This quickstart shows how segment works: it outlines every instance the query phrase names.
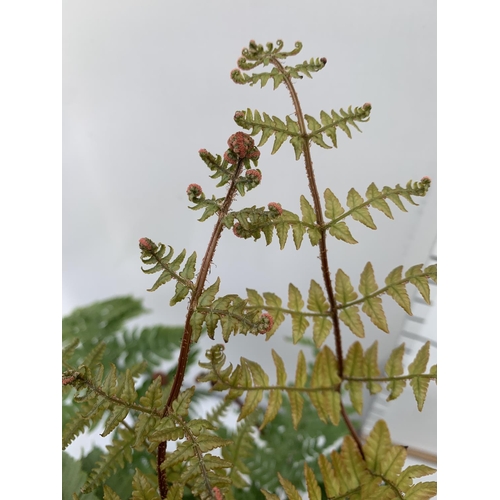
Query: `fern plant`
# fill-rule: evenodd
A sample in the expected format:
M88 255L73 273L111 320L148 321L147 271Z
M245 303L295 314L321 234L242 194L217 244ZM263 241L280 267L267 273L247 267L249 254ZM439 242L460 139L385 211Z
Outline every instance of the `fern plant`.
M405 371L403 365L404 344L394 349L380 372L377 341L365 349L355 338L364 338L366 317L383 332L389 332L381 297L386 294L411 315L408 285L414 286L426 302L430 301L429 280L437 281L436 265L395 266L379 287L372 264L368 261L356 283L340 268L333 272L326 241L331 236L345 244L357 244L349 226L353 220L375 230L372 212L376 209L392 220L394 207L404 212L430 189L430 178L379 188L372 182L363 195L351 188L344 203L328 188L318 188L312 160L313 147L337 148L340 135L349 136L370 118L371 104L322 112L316 117L304 114L293 81L320 71L328 61L320 57L289 67L287 59L300 53L303 45L298 41L292 50L285 52L282 40L264 46L251 41L230 76L236 84L285 86L292 98L293 114L281 118L249 109L236 111L233 119L242 129L229 137L227 151L217 155L201 149L198 154L223 194L207 196L199 184L188 185L187 193L192 209L201 211L200 222L215 218L213 230L201 262L196 251L176 251L170 246L144 237L139 240L144 273L157 275L149 291L154 291L171 281L175 282L170 306L187 300L187 312L174 376L165 385L159 377L140 382L135 380L148 369L151 356L172 343L173 335L157 336L150 349L138 357L132 335L121 338L124 360L105 353L111 348L104 338L82 357L77 352L85 336L85 327L67 340L63 353L65 393L80 409L67 414L62 446L69 444L76 435L104 421L103 435L113 434L113 440L89 474L80 492L85 495L97 490L105 500L122 498L107 479L122 468L119 484L128 483L134 500L179 499L191 496L203 499L261 498L318 499L428 499L436 495L436 482L413 482L436 471L424 465L405 466L406 448L393 444L385 421L377 421L364 443L342 396L346 393L355 412L363 412L363 388L376 395L385 384L391 401L401 396L408 382L422 411L430 381L437 380L437 366L427 368L430 344L425 344ZM220 276L210 286L206 280L222 233L226 229L239 238L257 240L263 236L269 246L276 237L281 249L292 241L298 251L306 237L318 249L322 281L311 280L308 291L289 283L287 298L247 288L246 295L220 295ZM287 375L281 354L271 350L277 374L271 377L256 361L242 357L236 366L227 363L223 344L214 344L198 363L203 370L197 382L210 382L212 393L221 393L221 401L205 419L193 412L192 401L200 392L199 385L185 386L185 374L201 334L227 342L236 334L272 337L288 315L291 319L293 343L312 340L315 351L314 361L308 366L303 350L299 351L294 377ZM284 408L296 436L306 415L315 417L325 429L346 429L341 448L317 453L313 462L304 460L301 470L265 471L276 475L266 481L263 474L254 475L265 462L264 452L259 452L258 439L279 432L276 422L284 418ZM258 167L260 148L273 138L272 155L287 141L292 145L297 160L303 159L308 181L308 195L301 195L298 215L276 203L233 210L233 200L258 186L263 174ZM229 432L220 418L235 404L239 412L237 430ZM355 335L349 347L342 344L341 329ZM139 456L143 461L132 473L128 467Z

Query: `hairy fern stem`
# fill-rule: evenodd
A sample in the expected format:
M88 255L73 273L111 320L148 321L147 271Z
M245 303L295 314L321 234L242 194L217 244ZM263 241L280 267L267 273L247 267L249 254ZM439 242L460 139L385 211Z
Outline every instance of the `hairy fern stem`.
M195 286L194 290L191 297L185 323L176 373L168 399L163 411L162 417L166 416L173 402L178 397L184 378L190 349L192 332L191 318L197 306L198 301L203 291L208 273L214 256L217 245L223 230L223 219L228 213L237 191L236 182L241 173L244 163L243 159L240 159L235 170L233 177L226 196L218 214L218 218L214 228L205 253ZM166 473L161 467L165 459L166 455L167 441L159 443L157 455L157 470L159 490L161 498L165 499L168 492Z
M310 144L302 110L298 96L294 86L292 80L283 66L277 58L273 57L270 61L284 77L284 82L290 94L293 104L304 147L303 148L305 167L310 191L312 196L317 225L321 235L319 242L321 267L324 282L330 307L330 314L333 324L337 359L338 363L338 373L341 379L343 376L343 360L342 343L337 305L334 294L328 260L327 254L326 237L326 231L320 198L316 182L310 148ZM342 415L359 450L364 459L364 455L361 441L341 402Z

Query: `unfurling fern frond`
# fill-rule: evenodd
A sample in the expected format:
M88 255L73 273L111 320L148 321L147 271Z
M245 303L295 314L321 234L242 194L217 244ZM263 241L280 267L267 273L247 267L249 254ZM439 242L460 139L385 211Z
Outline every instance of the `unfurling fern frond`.
M403 470L406 457L406 449L402 446L393 445L385 422L380 420L375 425L363 447L364 459L351 435L345 437L340 452L332 451L329 459L324 454L319 457L318 462L326 495L330 500L351 499L361 500L407 498L427 500L435 496L437 492L437 484L432 481L413 484L413 479L435 473L435 469L424 465L410 466ZM321 490L318 481L311 468L305 462L304 475L309 499L322 499ZM280 483L288 499L293 500L301 500L302 496L292 483L282 476L278 475ZM280 496L261 490L267 499L278 500Z
M173 261L172 259L174 252L173 248L169 246L169 253L165 256L166 247L162 242L157 245L147 238L142 238L139 245L142 252L141 259L144 264L154 266L148 269L141 268L144 273L149 274L153 274L161 271L161 274L153 286L147 291L153 291L174 278L177 282L174 296L170 302L170 306L183 300L194 287L192 280L195 274L196 256L196 252L193 252L186 262L182 271L177 272L185 258L186 252L184 249Z
M226 184L230 181L234 174L236 167L234 164L230 164L227 160L223 159L220 155L215 156L210 153L207 150L203 149L199 151L200 157L205 163L214 173L210 177L214 179L220 178L220 180L216 187L220 187Z
M261 45L251 41L248 48L242 49L242 56L237 60L238 68L231 71L231 77L234 82L238 84L248 84L253 85L260 82L262 88L271 79L274 81L274 90L287 79L294 78L302 79L302 75L312 78L311 73L321 70L327 62L326 58L312 58L292 67L282 65L280 61L288 57L298 54L302 48L302 42L296 42L293 50L288 52L282 51L283 45L282 40L277 40L276 47L271 43L266 43L266 49ZM275 67L269 72L248 75L240 71L247 71L251 70L261 65L266 66L272 63Z
M279 204L275 203L270 203L267 210L263 207L258 208L255 206L237 211L230 212L223 220L224 226L232 230L236 236L244 239L252 237L256 240L261 237L261 231L265 236L266 241L268 245L272 241L274 225L273 221L278 218L283 214L283 210Z
M279 312L269 314L254 310L247 310L248 305L253 306L251 293L248 300L242 299L236 295L228 295L215 299L220 283L219 277L216 282L205 290L201 295L194 313L191 318L190 322L192 329L192 338L194 342L198 341L204 323L206 327L208 336L213 339L217 325L221 325L223 339L226 343L231 335L251 333L255 335L266 334L268 339L273 334L284 319L284 315ZM268 306L275 309L281 307L281 300L274 294L268 293L264 295ZM258 307L266 308L263 298Z
M263 208L258 209L254 207L231 213L225 219L228 223L235 220L239 220L233 227L233 231L237 237L244 238L254 238L255 241L261 237L261 233L264 235L267 245L271 244L275 230L279 240L280 249L283 249L287 243L289 230L292 229L293 239L296 249L299 249L303 240L304 234L309 233L312 242L316 239L313 244L317 244L318 226L301 219L295 214L289 211L282 209L280 205L276 203L270 203L267 208L277 206L276 211L271 208L268 212Z

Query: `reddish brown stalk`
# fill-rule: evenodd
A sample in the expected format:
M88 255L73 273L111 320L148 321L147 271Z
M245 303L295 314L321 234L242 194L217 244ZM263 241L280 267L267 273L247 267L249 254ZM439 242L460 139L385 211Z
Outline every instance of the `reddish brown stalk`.
M319 242L321 268L324 282L330 307L330 315L333 325L339 376L343 378L343 358L341 334L336 300L334 294L327 255L326 236L326 232L320 198L315 178L307 130L305 124L304 117L297 94L290 77L278 59L273 58L271 61L284 77L284 82L288 89L294 106L299 128L304 145L303 149L306 173L308 178L309 188L312 196L318 229L321 235ZM342 415L355 441L362 456L364 457L361 441L342 405Z
M223 230L223 219L228 213L236 193L236 181L241 173L244 161L240 159L238 163L232 180L226 196L219 212L217 221L215 225L205 253L192 296L190 300L189 307L186 317L184 332L183 334L176 372L172 387L166 404L164 408L162 416L166 416L173 402L178 396L180 392L185 374L191 342L192 330L190 322L192 316L197 306L198 301L204 289L205 283L215 252L217 245ZM166 472L160 468L166 457L167 442L165 441L158 446L157 459L157 472L160 495L162 499L166 498L168 491Z

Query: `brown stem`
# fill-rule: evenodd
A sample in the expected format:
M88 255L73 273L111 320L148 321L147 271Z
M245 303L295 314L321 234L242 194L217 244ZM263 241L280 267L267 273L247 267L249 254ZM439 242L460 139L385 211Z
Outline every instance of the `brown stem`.
M338 365L339 376L343 378L343 359L342 344L339 320L337 306L333 290L327 255L326 236L326 232L320 198L315 178L307 130L305 124L304 117L297 94L292 81L290 77L278 59L273 58L271 61L284 76L284 82L288 89L294 106L299 128L303 142L303 149L306 172L310 191L312 196L318 229L321 235L319 242L321 268L324 282L330 307L330 315L333 323L333 327ZM346 412L342 411L343 417L353 437L358 445L360 453L364 456L360 440Z
M348 416L343 403L341 400L341 413L346 424L352 436L356 442L358 448L363 458L364 458L364 453L361 440Z
M221 208L218 213L218 218L208 244L189 304L189 308L187 313L175 377L173 383L167 402L164 408L162 416L165 417L171 407L174 400L178 397L183 381L187 364L191 341L192 331L192 327L190 323L191 318L197 306L198 301L203 291L205 283L215 251L223 229L223 219L228 213L236 192L236 182L243 168L244 161L241 158L238 163L228 191ZM162 499L166 498L168 491L167 479L165 470L161 470L161 464L165 461L167 444L165 440L159 444L157 455L157 472L160 495Z

